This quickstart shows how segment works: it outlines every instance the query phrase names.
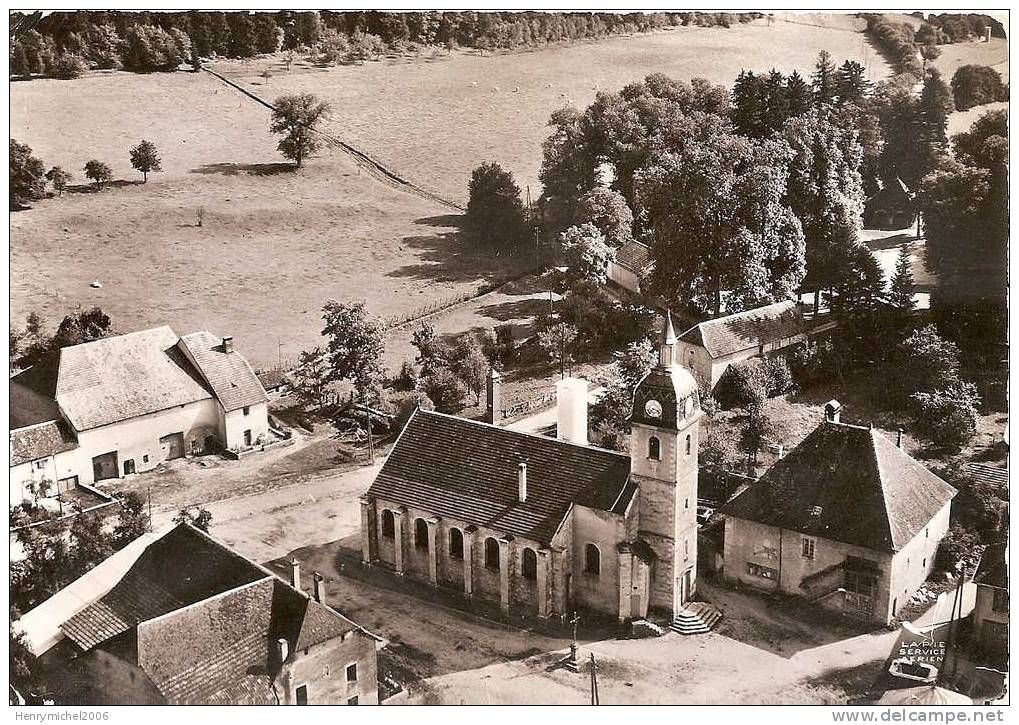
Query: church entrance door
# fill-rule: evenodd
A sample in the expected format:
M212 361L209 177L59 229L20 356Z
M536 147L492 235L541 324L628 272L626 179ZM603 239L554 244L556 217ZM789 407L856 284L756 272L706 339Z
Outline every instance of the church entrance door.
M680 585L680 605L685 606L688 602L690 600L692 587L692 570L687 570L682 575Z

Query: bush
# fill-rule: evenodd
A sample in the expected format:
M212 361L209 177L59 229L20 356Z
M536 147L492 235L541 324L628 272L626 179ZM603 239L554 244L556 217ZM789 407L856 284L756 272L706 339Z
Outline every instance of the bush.
M463 400L467 393L466 388L459 378L448 367L440 367L421 380L421 389L433 403L436 411L444 413L453 414L463 409Z
M51 73L55 78L62 79L72 79L80 77L87 70L87 66L84 60L78 55L69 53L63 53L56 58L51 67Z
M980 401L975 388L972 384L957 379L932 392L916 392L910 398L915 411L915 424L918 432L937 446L949 449L957 449L969 442L976 431L977 411Z
M1007 100L1008 92L998 72L990 67L972 64L958 68L951 79L951 84L956 110L964 111L976 106L997 101Z
M764 364L768 396L773 397L785 394L794 388L794 382L790 365L786 358L780 355L764 357Z
M721 377L715 391L716 398L723 409L738 408L745 408L753 406L760 407L768 396L768 382L765 366L759 358L752 358L747 360L730 364Z
M393 384L396 391L411 391L416 388L418 380L418 373L413 363L405 360Z
M935 559L935 568L940 571L958 573L962 562L973 563L978 559L981 550L979 539L975 534L957 525L952 525L947 534L940 542Z

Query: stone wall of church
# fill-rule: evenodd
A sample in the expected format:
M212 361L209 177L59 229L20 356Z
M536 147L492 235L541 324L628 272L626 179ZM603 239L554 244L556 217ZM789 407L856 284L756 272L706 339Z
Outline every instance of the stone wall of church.
M580 607L594 610L615 617L619 610L619 558L617 545L625 539L625 529L623 516L578 505L573 508L573 562L574 602ZM591 544L599 551L597 572L588 570L587 548Z

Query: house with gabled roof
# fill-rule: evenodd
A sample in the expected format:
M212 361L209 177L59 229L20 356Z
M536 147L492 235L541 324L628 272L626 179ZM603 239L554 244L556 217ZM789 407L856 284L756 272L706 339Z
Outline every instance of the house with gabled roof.
M973 625L973 640L982 656L991 662L999 662L1008 651L1009 599L1007 542L1002 541L987 546L983 552L973 580L977 587L975 604L972 615Z
M11 470L10 506L26 500L28 482L49 479L56 491L148 470L167 460L222 447L242 448L269 434L267 396L244 357L233 348L232 337L219 338L205 331L179 337L168 327L164 326L62 348L10 379Z
M756 481L718 510L725 518L723 573L726 579L760 589L802 597L813 605L872 622L887 624L931 574L939 543L948 531L951 502L957 491L873 428L842 423L836 400L825 405L825 420L797 446Z
M653 267L653 261L650 247L631 238L617 249L608 263L607 270L607 277L609 281L623 288L635 293L639 293L643 282L651 272Z
M679 335L678 347L681 363L693 371L695 377L706 390L713 390L729 366L747 359L777 352L834 328L835 323L830 320L806 319L801 306L790 299L701 322Z
M627 454L588 445L586 383L570 378L559 384L557 438L550 438L418 409L412 416L361 503L362 560L365 565L382 567L458 593L471 602L491 605L507 617L564 618L577 611L622 622L656 615L681 631L708 626L695 605L697 546L696 520L699 401L697 385L688 371L677 364L675 334L669 319L662 338L658 363L637 386L631 417L631 451Z
M297 564L289 583L191 525L179 524L138 539L26 614L14 624L40 662L47 685L60 704L120 705L163 704L377 704L377 650L383 641L326 603L324 579L316 575L313 595L302 590Z

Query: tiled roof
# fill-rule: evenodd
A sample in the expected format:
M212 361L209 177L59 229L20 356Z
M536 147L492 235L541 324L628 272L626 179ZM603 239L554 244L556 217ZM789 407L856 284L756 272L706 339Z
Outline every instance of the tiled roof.
M987 546L984 551L974 578L975 583L1003 589L1008 589L1008 580L1006 560L1006 542L999 542Z
M788 300L734 314L702 322L680 335L680 340L705 348L713 359L802 334L807 329L793 301Z
M139 622L161 615L185 605L187 602L179 598L146 576L144 569L135 567L107 594L61 624L61 629L70 640L86 651L135 627Z
M968 463L965 470L967 474L980 483L990 484L1004 488L1008 485L1008 468L1000 468L978 463Z
M618 248L615 253L615 262L619 265L639 274L644 272L652 265L651 251L648 246L631 239Z
M246 705L277 704L273 686L273 678L267 667L267 655L270 644L264 631L255 631L220 649L211 657L156 684L157 688L166 697L169 704L182 705Z
M61 420L62 416L59 407L54 399L58 358L57 352L48 355L31 367L12 377L9 383L9 423L12 430L51 421Z
M84 651L98 646L123 647L127 642L137 662L170 704L276 704L273 682L280 669L275 659L275 641L284 637L293 653L360 629L356 624L332 609L309 598L269 572L192 527L180 524L149 544L127 572L104 596L61 623L63 633Z
M10 463L11 467L50 456L76 448L78 443L71 432L63 422L51 421L27 428L12 430L10 434Z
M177 336L168 326L103 339L61 349L55 389L55 399L76 431L86 430L209 398L210 394L197 377L197 373L176 348Z
M288 375L287 371L280 369L272 369L255 373L259 382L266 391L285 385L288 381Z
M181 344L190 354L202 375L214 392L226 411L230 411L264 402L268 399L264 389L250 366L244 357L236 351L224 352L222 339L206 331L201 331L181 337Z
M826 421L753 484L722 507L719 513L881 551L898 551L926 526L957 491L929 471L876 430Z
M573 503L621 514L630 468L629 457L615 452L573 444L432 412L416 410L367 494L370 498L381 498L548 544ZM518 464L527 461L527 501L518 501Z

